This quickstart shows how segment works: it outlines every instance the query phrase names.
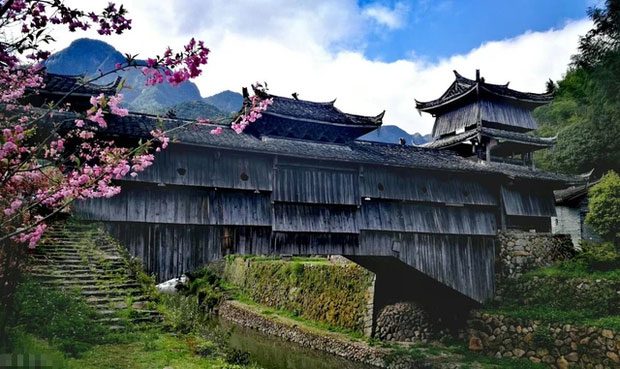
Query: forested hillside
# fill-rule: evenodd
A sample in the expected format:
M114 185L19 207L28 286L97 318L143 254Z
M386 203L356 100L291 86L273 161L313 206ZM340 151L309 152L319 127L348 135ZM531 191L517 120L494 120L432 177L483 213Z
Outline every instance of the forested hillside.
M596 178L609 170L620 171L620 0L606 0L604 9L591 8L589 14L594 23L593 29L580 39L579 52L574 57L564 78L556 83L549 82L548 87L557 91L553 104L535 110L535 115L540 125L539 135L544 136L558 135L556 148L538 155L536 159L537 165L544 169L568 173L584 173L594 168Z

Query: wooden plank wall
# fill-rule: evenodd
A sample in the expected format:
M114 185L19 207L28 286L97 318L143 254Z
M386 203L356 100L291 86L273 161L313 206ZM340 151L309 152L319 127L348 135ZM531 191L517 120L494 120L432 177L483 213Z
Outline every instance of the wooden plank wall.
M501 186L501 194L505 209L506 215L517 216L544 217L551 217L556 215L554 198L551 190L535 189L531 185L526 187L521 186L515 187Z
M157 153L153 165L133 179L138 182L145 182L193 186L251 190L271 191L273 183L273 158L258 154L248 155L222 150L207 150L184 146L170 145L167 149Z
M483 122L487 122L494 126L498 124L516 127L523 131L536 129L537 125L531 113L528 109L518 107L505 103L497 101L481 100L481 101L468 104L459 108L441 115L436 118L436 123L433 132L433 137L437 138L441 136L453 133L460 129L476 125L478 121L478 113L480 110L480 118Z
M494 276L495 238L491 236L470 236L426 234L395 232L361 231L359 255L394 256L413 267L436 280L473 299L480 302L492 297L494 290Z
M256 254L268 253L270 248L270 227L244 227L234 226L228 227L201 225L137 223L129 222L104 222L106 228L110 234L126 247L131 255L142 260L145 269L156 276L157 281L164 281L178 276L185 272L193 270L205 264L210 261L217 260L227 253Z
M362 206L360 228L368 230L445 234L482 235L495 235L497 230L495 213L489 209L477 209L466 207L457 207L398 202L383 202L368 201Z
M219 190L181 186L160 187L149 185L140 186L134 183L129 183L122 188L120 195L110 198L92 199L77 203L76 207L84 220L117 221L140 222L170 224L219 225L236 225L271 226L271 210L270 197L268 193L256 193L248 191L241 191Z
M314 168L311 166L302 166L278 165L275 177L275 183L273 195L273 201L300 203L329 204L356 205L360 203L359 188L359 175L357 170L351 170L347 168Z
M441 203L456 203L476 205L497 205L498 200L491 189L476 179L463 176L430 175L426 172L412 170L396 169L391 170L384 167L365 167L362 175L360 192L362 197Z

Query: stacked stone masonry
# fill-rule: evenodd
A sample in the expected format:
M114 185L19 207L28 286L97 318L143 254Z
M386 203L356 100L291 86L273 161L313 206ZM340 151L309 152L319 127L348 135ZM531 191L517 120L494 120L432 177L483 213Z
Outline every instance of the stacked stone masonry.
M549 266L555 262L568 259L574 255L575 251L570 236L545 233L534 233L518 231L504 231L499 233L498 240L496 274L499 279L509 277L516 277L528 271L541 267Z
M597 369L620 368L620 333L608 329L561 324L542 324L537 321L524 320L495 315L475 312L468 324L469 344L470 350L482 352L497 357L507 357L526 358L536 363L545 363L551 367L559 369L576 368Z

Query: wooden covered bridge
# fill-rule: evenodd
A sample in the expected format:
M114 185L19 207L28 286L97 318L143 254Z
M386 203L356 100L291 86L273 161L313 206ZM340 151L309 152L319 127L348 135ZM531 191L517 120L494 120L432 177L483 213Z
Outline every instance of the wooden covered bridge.
M154 165L137 177L122 181L122 194L109 199L87 200L76 205L82 218L104 222L111 233L161 281L172 278L228 254L343 255L377 273L377 288L465 297L467 301L481 302L493 296L496 234L502 228L549 230L554 210L553 190L564 187L569 178L491 159L483 145L501 146L504 159L514 158L514 154L523 155L547 142L524 134L533 122L529 110L550 100L550 95L520 94L502 85L487 86L483 79L467 80L458 76L454 86L438 100L418 107L437 116L436 141L458 143L438 148L365 142L356 139L382 125L382 115L368 117L344 113L331 102L320 103L275 96L273 105L241 135L224 126L221 136L208 133L214 126L187 127L176 132L174 143L157 155ZM156 117L133 114L122 118L112 118L106 133L123 141L145 137L159 123ZM186 122L168 119L163 121L167 129ZM529 119L527 128L519 127L521 117ZM482 105L485 115L470 113ZM472 118L459 126L459 117Z

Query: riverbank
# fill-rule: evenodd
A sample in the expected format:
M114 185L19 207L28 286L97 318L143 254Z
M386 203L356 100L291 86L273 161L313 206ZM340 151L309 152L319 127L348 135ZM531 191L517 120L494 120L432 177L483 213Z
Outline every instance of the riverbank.
M498 359L479 355L469 352L465 346L457 344L407 344L383 343L378 341L353 338L349 335L317 328L312 325L276 313L264 306L232 300L222 302L219 311L220 319L255 330L269 336L274 336L299 345L346 358L350 360L379 368L396 369L448 369L469 368L490 369L495 368L518 369L533 369L544 368L544 366L523 360L507 359Z

